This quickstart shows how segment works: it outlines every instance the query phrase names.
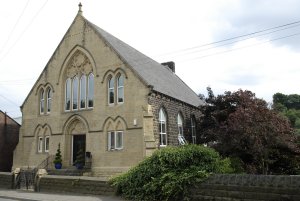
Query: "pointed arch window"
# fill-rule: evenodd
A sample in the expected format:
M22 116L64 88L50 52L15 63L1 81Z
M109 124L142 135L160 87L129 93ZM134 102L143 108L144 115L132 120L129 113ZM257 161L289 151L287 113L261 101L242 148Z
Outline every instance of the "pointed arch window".
M118 103L123 103L124 101L124 76L122 75L120 75L117 80L117 99Z
M87 95L88 99L88 107L91 108L92 108L94 104L93 105L94 93L94 76L91 72L88 77L88 91Z
M86 75L82 75L80 81L80 107L81 109L86 108Z
M196 144L196 124L195 117L192 116L191 119L191 125L192 139L192 143L195 144Z
M181 114L179 112L177 116L178 133L178 141L180 145L182 145L186 144L186 141L183 134L183 119Z
M65 110L68 111L71 109L71 80L69 77L66 81L65 92Z
M112 76L108 81L108 102L109 104L113 104L114 102L114 79Z
M77 76L76 75L73 79L72 86L72 97L73 95L72 102L72 108L73 110L77 110L78 108L78 89L79 81Z
M51 88L48 88L47 91L47 113L50 113L51 112L52 100L52 92Z
M43 114L44 113L45 105L44 93L44 89L43 88L40 92L40 114Z
M167 120L165 111L161 108L159 111L159 125L160 141L160 146L166 146L167 144L167 128L166 130Z

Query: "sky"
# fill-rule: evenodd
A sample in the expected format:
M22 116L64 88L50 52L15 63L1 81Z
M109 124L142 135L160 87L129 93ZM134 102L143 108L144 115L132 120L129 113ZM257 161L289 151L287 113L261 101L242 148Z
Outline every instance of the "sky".
M83 15L90 21L146 55L159 62L174 61L177 75L198 94L207 95L206 88L211 87L215 94L222 94L226 91L249 90L255 93L257 98L262 98L268 102L272 102L272 95L278 92L286 94L300 94L300 13L298 9L300 5L300 1L294 0L187 0L153 0L149 1L141 0L93 0L81 0ZM77 14L79 1L69 0L12 0L8 1L0 0L1 7L0 18L1 29L0 36L0 109L12 117L21 117L20 107Z

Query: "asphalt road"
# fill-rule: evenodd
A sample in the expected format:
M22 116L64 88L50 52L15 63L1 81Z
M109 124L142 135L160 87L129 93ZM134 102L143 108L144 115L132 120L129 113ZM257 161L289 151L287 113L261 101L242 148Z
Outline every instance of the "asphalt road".
M10 190L0 189L0 201L122 201L124 200L120 198L115 196L97 196L83 195L61 194L43 193L39 193L30 191L16 190Z

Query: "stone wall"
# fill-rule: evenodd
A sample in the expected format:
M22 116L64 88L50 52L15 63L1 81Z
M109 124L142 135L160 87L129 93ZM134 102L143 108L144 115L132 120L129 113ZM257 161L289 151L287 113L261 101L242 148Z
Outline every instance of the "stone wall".
M13 179L12 181L13 178L11 173L5 172L0 172L0 188L7 189L11 189L12 187L12 183Z
M236 175L215 175L211 176L208 180L199 185L195 187L191 190L191 196L192 200L197 201L255 201L300 201L300 175L295 176L291 176L283 175L285 176L265 175Z
M179 112L182 115L183 121L183 133L186 140L191 143L192 142L191 123L191 118L193 115L196 121L196 125L198 123L201 116L201 112L200 112L199 108L190 105L159 93L153 93L148 96L148 101L152 108L153 114L154 134L157 142L159 143L159 111L161 107L165 110L167 117L167 145L178 145L178 133L177 116Z
M40 192L66 193L90 194L97 195L114 195L115 193L115 189L108 184L107 181L101 180L100 178L94 177L88 177L80 176L82 177L74 176L60 176L48 175L43 177L42 177L39 182L38 188Z

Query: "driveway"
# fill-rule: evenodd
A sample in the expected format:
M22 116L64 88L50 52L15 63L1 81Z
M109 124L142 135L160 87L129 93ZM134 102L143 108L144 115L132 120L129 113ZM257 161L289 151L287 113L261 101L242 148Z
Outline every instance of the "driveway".
M0 201L52 201L124 201L124 200L118 197L114 196L100 196L82 195L62 194L42 193L35 192L29 191L18 190L0 189Z

